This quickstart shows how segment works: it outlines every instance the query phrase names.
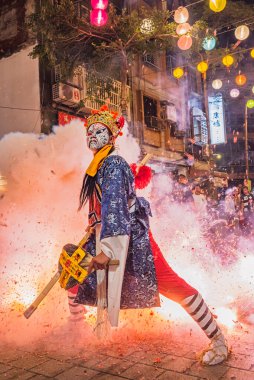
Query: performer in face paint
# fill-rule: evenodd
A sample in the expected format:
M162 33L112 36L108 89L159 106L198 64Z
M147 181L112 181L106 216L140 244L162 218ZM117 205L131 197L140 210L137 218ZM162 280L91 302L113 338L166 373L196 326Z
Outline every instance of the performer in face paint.
M224 361L228 355L228 347L223 335L207 305L200 294L175 273L164 258L149 229L150 204L143 198L135 195L134 177L129 165L115 150L115 139L120 135L124 123L124 119L109 111L104 105L99 111L95 111L87 120L87 146L94 152L94 157L86 172L80 194L80 210L87 200L89 204L89 225L94 227L95 231L85 246L85 250L94 256L90 266L89 271L95 270L79 287L75 303L94 306L98 299L102 300L102 304L107 307L109 319L112 326L118 326L119 309L140 308L147 308L159 306L159 293L180 304L200 326L211 341L208 349L203 352L201 360L203 364L214 365ZM107 267L109 259L118 259L120 263L119 267Z

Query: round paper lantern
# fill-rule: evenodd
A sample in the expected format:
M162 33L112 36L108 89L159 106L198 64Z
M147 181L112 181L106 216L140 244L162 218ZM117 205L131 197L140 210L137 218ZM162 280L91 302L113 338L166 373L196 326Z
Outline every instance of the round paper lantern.
M205 37L202 43L202 48L203 46L204 50L210 51L210 50L214 49L214 48L216 44L216 38L212 36L208 36L210 37Z
M241 25L237 27L235 31L235 36L238 40L242 41L248 38L250 33L250 31L248 27L249 26L243 25Z
M247 108L254 108L254 100L253 99L249 99L251 100L248 100L246 104Z
M225 55L227 56L223 57L222 61L223 65L227 66L225 67L229 67L234 63L234 59L233 56L229 55Z
M178 79L180 79L184 74L184 70L180 67L178 67L174 69L173 72L173 76Z
M254 58L254 49L252 49L250 53L251 57Z
M254 85L252 88L252 93L254 93Z
M174 17L174 21L179 24L185 23L188 19L189 17L189 13L187 9L187 8L181 6L181 7L178 8L175 12Z
M235 81L237 85L242 86L246 83L247 79L245 75L244 74L240 74L236 76Z
M226 6L226 0L210 0L209 2L209 6L211 10L215 12L219 12L223 11Z
M213 88L217 90L221 88L223 84L221 80L219 79L215 79L217 80L213 80L212 85Z
M176 33L181 36L182 35L186 34L190 29L191 27L189 23L182 23L184 24L179 24L176 29Z
M197 66L197 70L201 73L204 74L208 69L208 64L204 61L200 62Z
M93 26L100 27L106 25L106 24L108 20L108 16L106 11L104 10L99 9L95 9L91 11L90 16L90 21Z
M188 35L184 35L180 37L177 43L178 47L182 50L188 50L192 45L192 37Z
M91 5L93 9L98 9L105 10L107 8L108 4L108 0L91 0Z
M145 34L149 34L153 32L155 28L154 29L154 24L152 20L148 18L143 20L142 21L140 27L140 29L141 33Z
M240 92L238 89L232 89L230 92L230 96L233 98L237 98L239 96Z

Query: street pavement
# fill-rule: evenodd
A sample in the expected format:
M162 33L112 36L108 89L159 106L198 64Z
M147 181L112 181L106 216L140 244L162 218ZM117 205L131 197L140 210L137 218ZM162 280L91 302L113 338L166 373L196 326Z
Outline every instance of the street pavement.
M0 342L0 379L28 379L39 380L54 379L63 380L82 379L105 380L135 379L144 380L192 380L201 379L216 380L220 379L241 380L254 380L254 337L253 326L239 326L228 334L229 343L232 347L232 353L225 363L212 367L204 367L197 361L197 352L201 351L206 345L207 341L203 334L197 330L187 327L170 327L170 333L151 332L135 333L130 334L123 329L121 334L103 343L91 335L87 337L79 333L69 336L63 328L59 334L52 331L43 338L34 343L18 345Z

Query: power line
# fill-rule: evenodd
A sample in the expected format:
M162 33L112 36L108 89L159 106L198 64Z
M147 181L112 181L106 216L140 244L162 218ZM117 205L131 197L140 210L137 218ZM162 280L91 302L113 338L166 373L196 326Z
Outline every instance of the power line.
M219 33L216 34L219 35L230 32L230 31L235 30L235 27L231 28L225 31L223 31ZM250 25L254 23L254 21L244 24L247 26Z
M204 0L199 0L191 4L186 5L185 8L190 7L199 3L204 2Z
M19 110L24 111L37 111L41 112L40 111L39 109L25 108L14 107L4 106L0 106L0 108L5 109Z

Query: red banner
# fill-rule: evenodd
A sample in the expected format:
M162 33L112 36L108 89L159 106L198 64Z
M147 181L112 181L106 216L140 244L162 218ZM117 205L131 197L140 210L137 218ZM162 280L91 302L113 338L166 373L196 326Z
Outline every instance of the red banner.
M59 126L63 126L70 123L73 120L78 120L82 122L83 124L86 120L87 119L72 115L68 114L64 112L59 111L58 114L58 122Z

